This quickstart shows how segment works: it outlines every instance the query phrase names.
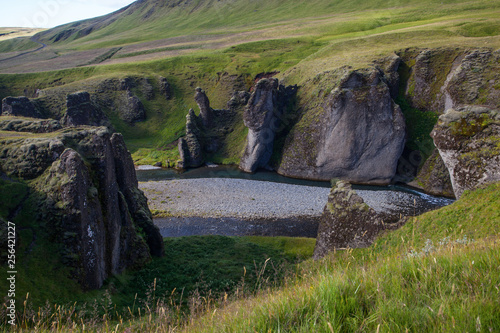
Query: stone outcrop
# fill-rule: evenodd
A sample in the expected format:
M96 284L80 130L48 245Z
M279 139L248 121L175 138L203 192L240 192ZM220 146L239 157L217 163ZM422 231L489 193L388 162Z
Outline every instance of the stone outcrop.
M327 253L336 249L355 248L368 247L380 232L387 229L395 229L401 225L398 223L387 223L396 221L388 221L386 215L377 212L366 204L362 198L352 188L350 184L342 181L338 181L331 191L320 222L318 232L316 245L313 257L318 258L325 256Z
M33 180L30 184L40 201L39 219L44 221L53 241L60 244L63 263L71 268L72 276L79 281L84 289L92 289L101 287L104 280L113 274L117 274L128 268L132 269L140 267L150 260L151 255L163 255L163 241L158 229L154 224L144 194L139 190L132 159L120 134L112 134L106 127L79 127L65 129L55 133L52 137L41 137L5 139L1 141L0 164L7 175L20 177Z
M171 86L170 84L165 77L160 77L159 80L159 88L160 94L164 96L167 100L171 99L172 95Z
M455 196L459 199L465 190L471 190L489 183L500 181L500 110L485 107L473 106L465 106L457 109L449 109L445 114L440 116L438 123L431 134L435 144L449 172Z
M248 130L245 150L241 159L240 165L240 169L246 172L254 172L259 168L266 167L272 155L275 135L280 128L283 111L280 90L285 88L279 85L279 81L273 78L269 79L265 78L258 81L252 94L244 111L244 123Z
M235 110L239 108L239 107L246 106L251 96L249 92L243 91L238 91L234 92L227 104L227 108L230 110Z
M117 111L121 119L130 124L137 122L146 120L146 114L144 106L138 97L133 94L129 89L123 94L116 100Z
M186 118L186 133L185 137L179 139L178 146L180 157L177 167L183 169L192 168L201 166L204 162L202 147L199 138L201 135L201 131L198 117L195 114L193 109L190 109Z
M373 184L389 184L396 173L397 163L405 144L405 123L400 107L391 99L391 93L385 73L379 68L352 71L347 67L331 73L326 73L309 83L317 88L302 98L306 101L302 107L306 110L292 129L285 142L282 159L278 171L282 175L300 178L327 180L338 178L356 183Z
M27 97L22 96L20 97L7 97L2 100L2 106L1 115L8 116L30 117L33 118L43 118L42 114L37 110L33 104Z
M84 125L95 126L111 126L105 114L95 104L91 102L90 93L83 91L67 95L66 104L67 109L65 114L61 120L61 123L65 126L80 126Z
M210 103L208 98L203 90L199 87L197 87L196 90L195 96L194 98L200 110L200 116L203 126L207 128L211 127L213 120L214 116L212 108L210 107Z

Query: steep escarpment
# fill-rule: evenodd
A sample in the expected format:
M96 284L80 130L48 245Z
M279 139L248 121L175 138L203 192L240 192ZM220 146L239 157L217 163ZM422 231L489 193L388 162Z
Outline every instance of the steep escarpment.
M405 122L399 106L395 104L391 97L390 81L380 68L352 71L345 67L334 72L323 74L309 83L308 93L303 95L304 102L300 105L303 112L302 117L294 127L285 142L282 159L278 169L279 173L286 176L324 180L340 178L359 183L376 184L388 184L396 173L397 162L403 150L405 139Z
M86 289L98 289L109 276L120 273L127 268L139 268L151 259L151 255L162 255L163 245L161 236L154 224L143 193L139 190L132 159L120 134L114 134L104 127L77 127L59 130L51 133L34 136L14 133L9 137L2 138L0 142L0 163L7 176L29 180L32 196L38 205L38 216L32 217L40 221L58 247L62 262L71 269L72 276Z

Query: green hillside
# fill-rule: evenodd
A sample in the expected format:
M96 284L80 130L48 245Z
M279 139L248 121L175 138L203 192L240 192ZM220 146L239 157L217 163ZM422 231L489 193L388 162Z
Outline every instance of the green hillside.
M466 11L477 11L483 9L498 8L499 4L495 1L438 1L434 0L420 1L413 0L393 1L363 0L345 1L327 1L323 0L305 1L294 0L288 1L279 0L235 1L198 0L186 2L182 1L150 1L138 1L121 10L106 16L73 24L64 25L37 35L41 41L48 43L67 43L81 49L111 46L148 41L177 36L215 34L224 34L253 31L277 26L292 21L321 21L336 16L339 24L330 28L330 32L336 34L371 30L376 28L393 24L416 21L448 15L461 14ZM355 19L346 24L346 18L354 17ZM484 30L495 30L494 26ZM302 33L315 33L310 30ZM482 28L475 26L478 32Z

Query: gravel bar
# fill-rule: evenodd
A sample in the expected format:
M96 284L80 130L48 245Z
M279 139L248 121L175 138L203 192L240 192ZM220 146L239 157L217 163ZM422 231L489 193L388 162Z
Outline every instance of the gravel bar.
M224 217L255 218L286 218L298 216L320 216L327 202L330 189L318 187L239 179L219 178L204 178L200 179L180 179L176 180L143 182L139 183L139 188L145 192L150 209L165 212L175 216Z

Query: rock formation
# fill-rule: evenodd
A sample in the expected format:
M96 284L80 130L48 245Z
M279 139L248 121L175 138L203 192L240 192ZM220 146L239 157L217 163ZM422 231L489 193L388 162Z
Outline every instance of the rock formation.
M142 121L146 119L146 113L143 105L139 98L133 94L129 89L123 94L121 94L119 99L116 101L118 114L119 114L121 119L130 124L137 122Z
M168 82L166 78L162 77L160 77L159 80L159 86L160 94L164 96L167 100L171 99L172 95L171 87L169 82Z
M449 172L455 196L459 198L465 190L471 190L489 183L500 181L500 110L476 106L465 106L455 109L449 109L445 114L441 116L431 135Z
M267 166L273 152L273 148L275 133L280 129L282 113L283 113L279 90L280 88L279 81L273 78L269 79L264 78L258 81L245 109L244 114L244 124L249 129L247 137L246 147L240 162L240 169L247 172L254 172L259 168Z
M55 242L60 244L62 259L65 265L71 267L73 277L78 280L84 289L100 288L107 277L121 272L126 268L139 268L151 259L151 255L163 255L163 241L158 229L154 226L145 196L139 189L131 156L127 151L121 134L112 134L106 127L79 127L66 129L49 137L19 138L1 141L0 163L7 176L17 176L31 181L32 190L38 194L40 220L44 221Z
M193 109L190 109L186 118L186 133L185 137L181 138L178 143L178 148L180 156L180 160L177 165L177 167L182 169L198 167L202 165L204 162L202 147L199 140L201 133L200 127L198 123L198 118L195 114Z
M196 89L196 93L194 98L200 110L200 116L202 123L205 128L207 128L211 127L213 120L214 117L212 108L210 107L210 103L208 98L205 93L201 88L197 87Z
M324 74L315 85L322 88L316 96L311 94L304 97L306 104L302 106L308 109L291 131L286 140L282 160L277 173L287 176L323 180L334 178L341 178L355 183L376 184L388 184L396 173L397 163L405 145L405 122L399 106L393 102L386 77L382 71L376 68L353 71L345 68L337 72Z
M109 121L102 111L95 105L91 102L90 93L83 91L67 95L66 102L67 109L65 114L61 120L61 123L65 126L79 126L83 125L96 126L106 125L110 127Z
M2 106L1 115L8 116L30 117L35 118L43 118L42 114L37 110L33 104L27 97L22 96L20 97L7 97L2 100Z
M338 181L331 191L320 222L318 232L317 241L313 257L318 258L325 256L329 252L341 248L357 248L369 246L380 232L387 229L395 229L401 225L398 223L387 223L397 221L397 218L390 221L387 220L387 216L376 212L373 208L369 207L357 193L352 188L350 184L342 181Z

